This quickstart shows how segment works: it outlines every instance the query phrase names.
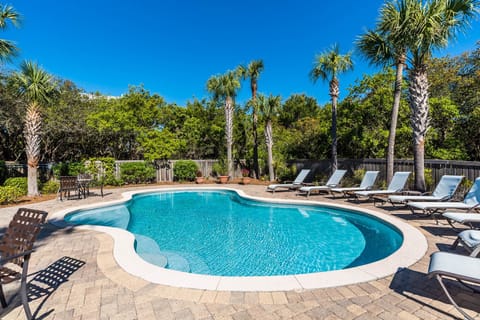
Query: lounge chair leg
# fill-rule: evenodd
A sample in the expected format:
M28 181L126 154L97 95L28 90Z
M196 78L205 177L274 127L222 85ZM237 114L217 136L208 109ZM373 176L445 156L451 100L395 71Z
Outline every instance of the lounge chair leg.
M472 320L474 319L471 317L460 308L453 299L446 288L442 280L441 276L437 274L436 277L442 288L447 296L447 297L452 304L465 318L465 319Z
M450 249L454 250L455 249L456 249L460 241L460 239L458 236L457 238L454 242L450 247Z

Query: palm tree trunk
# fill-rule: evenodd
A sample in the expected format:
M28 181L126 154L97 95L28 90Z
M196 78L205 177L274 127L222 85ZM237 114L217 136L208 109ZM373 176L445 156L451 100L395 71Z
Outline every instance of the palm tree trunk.
M267 147L268 159L269 177L270 181L274 181L275 177L273 165L273 139L272 128L272 124L271 120L268 120L265 126L265 135L266 143Z
M258 124L258 118L256 110L256 106L254 105L252 112L252 118L253 124L252 122L253 140L253 160L254 178L259 179L260 177L260 173L258 157L258 134L257 130ZM252 99L255 104L256 100L257 84L256 80L252 77L250 85L251 85Z
M337 151L337 102L339 94L339 84L337 79L334 77L330 83L330 94L332 102L332 124L331 128L332 144L332 173L338 168Z
M429 87L427 75L427 69L425 64L410 71L409 78L409 100L411 111L411 121L413 132L414 163L415 183L415 189L423 192L426 190L424 173L424 158L425 152L424 150L426 133L429 125L428 113L429 109L428 102L428 89Z
M38 104L34 102L28 106L25 119L25 139L26 147L27 165L28 196L39 196L37 180L37 170L40 154L40 142L41 118Z
M387 185L389 184L393 176L394 168L394 163L396 131L401 95L401 91L403 76L403 67L405 62L405 58L403 55L398 61L396 68L396 76L394 92L394 99L391 116L390 130L389 134L387 156L386 162L387 166L386 175Z
M233 136L233 102L232 98L228 96L225 102L225 111L226 129L225 127L226 133L227 158L227 164L228 174L232 179L234 174L233 169L233 158L232 154Z

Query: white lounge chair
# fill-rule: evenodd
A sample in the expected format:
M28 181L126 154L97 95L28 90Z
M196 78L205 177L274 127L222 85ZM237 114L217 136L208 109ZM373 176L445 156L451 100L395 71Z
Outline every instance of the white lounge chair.
M308 169L302 169L295 179L292 183L274 184L267 186L267 191L272 191L270 192L274 193L276 189L283 188L289 190L296 189L300 188L303 184L303 182L307 176L310 172L310 170Z
M469 252L471 257L477 257L480 252L480 230L464 230L458 234L457 238L450 248L455 249L456 249L458 245L459 244L460 244Z
M463 311L453 299L451 295L448 291L444 282L443 283L444 278L453 278L469 288L475 292L480 293L479 290L471 285L480 285L480 259L469 256L462 255L445 252L435 252L431 257L428 272L429 277L435 277L444 291L448 299L453 305L466 319L473 320L473 318Z
M335 192L336 193L343 193L343 197L350 196L351 196L353 192L360 191L370 190L373 186L374 185L379 173L379 171L367 171L361 181L360 186L356 187L333 188L329 189L333 196Z
M433 215L437 219L435 213L439 212L440 213L446 210L451 209L471 210L480 209L478 206L480 202L480 178L477 178L467 194L466 195L463 202L409 202L406 204L414 214L416 210L421 210L423 213Z
M421 195L392 195L388 197L389 202L393 204L404 204L410 201L447 201L453 197L459 185L463 178L463 176L449 175L444 175L441 179L432 193L425 193Z
M382 202L386 202L387 198L378 198L381 196L386 196L392 194L398 193L403 191L406 183L411 172L396 172L393 177L389 185L386 190L374 190L358 191L354 193L357 199L364 198L372 199L376 202L378 200Z
M312 191L327 191L327 192L333 187L337 187L342 179L346 173L346 170L339 170L337 169L330 177L328 181L327 181L325 185L315 186L304 186L298 189L299 193L300 194L301 194L305 193L308 198Z
M475 228L475 225L480 225L480 214L474 212L479 209L480 203L465 212L447 211L442 214L443 217L446 218L448 223L455 229L454 223L458 223L463 224L470 227L471 229Z

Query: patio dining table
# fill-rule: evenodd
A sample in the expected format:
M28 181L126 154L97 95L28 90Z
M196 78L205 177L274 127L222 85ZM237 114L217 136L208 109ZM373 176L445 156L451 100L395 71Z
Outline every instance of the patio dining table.
M82 194L84 199L85 198L89 195L90 192L89 191L90 182L91 183L93 179L91 178L77 178L77 182L80 190L81 196Z

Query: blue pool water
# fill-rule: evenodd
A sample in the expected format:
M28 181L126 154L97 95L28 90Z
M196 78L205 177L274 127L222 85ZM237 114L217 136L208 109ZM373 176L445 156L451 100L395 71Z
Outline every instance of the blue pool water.
M358 212L328 208L316 205L304 206L271 203L248 200L230 191L174 191L137 195L124 205L75 212L64 218L71 223L110 226L126 229L135 235L137 253L148 262L164 267L186 272L201 274L229 276L262 276L300 274L343 269L370 263L386 257L399 248L403 240L399 231L394 227L373 217Z

